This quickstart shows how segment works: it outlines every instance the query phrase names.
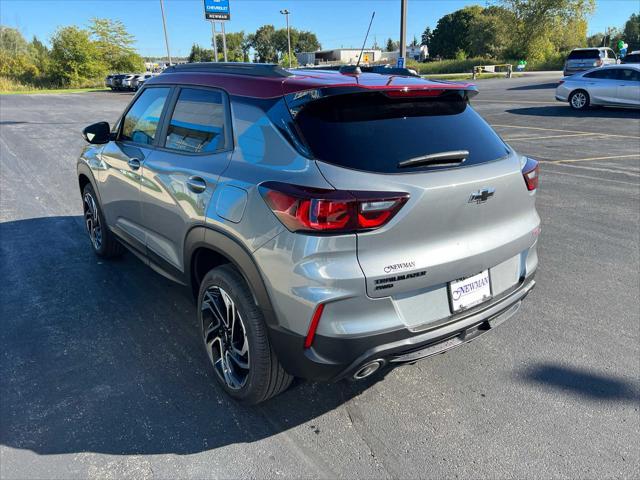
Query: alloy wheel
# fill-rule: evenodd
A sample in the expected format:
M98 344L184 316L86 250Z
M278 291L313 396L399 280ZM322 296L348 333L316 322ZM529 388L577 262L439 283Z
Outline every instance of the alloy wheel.
M245 326L235 304L226 291L218 286L211 286L205 291L201 309L202 313L202 327L203 339L210 359L218 376L231 389L236 390L240 389L246 384L249 373L249 346Z
M95 250L100 250L102 243L102 232L101 225L96 202L91 194L87 192L84 196L83 201L85 224Z
M572 97L571 102L573 107L577 109L580 109L584 107L586 103L586 96L585 94L581 92L576 92Z

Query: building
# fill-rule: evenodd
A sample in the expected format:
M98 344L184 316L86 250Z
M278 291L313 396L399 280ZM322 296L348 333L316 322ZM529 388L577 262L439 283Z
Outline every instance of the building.
M356 64L361 53L361 49L351 48L339 48L341 49L322 50L314 52L304 52L296 54L299 65L345 64ZM365 49L362 53L361 64L369 64L378 62L382 60L382 51L378 49Z
M300 66L310 65L335 64L356 64L361 50L352 48L342 48L338 49L324 50L313 52L302 52L295 55ZM399 51L389 52L376 49L365 49L362 55L361 64L365 65L369 64L385 62L395 64L399 55ZM407 46L407 59L423 62L428 58L429 54L427 46Z

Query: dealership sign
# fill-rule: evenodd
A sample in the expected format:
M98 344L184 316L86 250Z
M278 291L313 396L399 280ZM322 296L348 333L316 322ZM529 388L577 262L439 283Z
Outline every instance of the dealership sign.
M204 0L205 18L208 20L216 20L221 21L230 20L230 11L229 0Z

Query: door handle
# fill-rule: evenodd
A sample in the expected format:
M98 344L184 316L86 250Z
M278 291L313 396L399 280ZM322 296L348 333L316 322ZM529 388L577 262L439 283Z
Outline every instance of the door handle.
M188 189L195 193L201 193L205 191L207 186L206 182L201 177L193 176L188 178L186 182Z
M140 168L141 164L140 160L137 158L129 158L128 162L127 162L129 166L132 170L137 170Z

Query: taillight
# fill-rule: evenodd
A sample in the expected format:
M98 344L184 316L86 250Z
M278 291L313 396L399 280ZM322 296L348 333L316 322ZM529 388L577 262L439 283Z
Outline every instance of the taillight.
M539 178L539 164L537 161L527 157L525 164L522 169L522 173L528 190L533 191L538 188Z
M279 220L292 232L346 233L378 229L392 219L409 198L409 193L387 192L350 191L332 190L298 186L277 182L264 182L259 188L261 194L267 204Z
M410 90L407 88L399 90L389 90L385 92L385 95L391 98L404 98L427 97L432 97L441 95L446 91L443 89L422 89Z

